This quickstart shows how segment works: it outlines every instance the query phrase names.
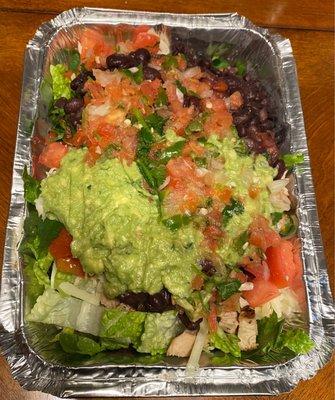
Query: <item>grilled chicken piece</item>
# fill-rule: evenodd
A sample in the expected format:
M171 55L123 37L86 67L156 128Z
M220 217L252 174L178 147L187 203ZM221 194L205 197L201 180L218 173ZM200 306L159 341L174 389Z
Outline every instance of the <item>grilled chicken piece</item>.
M167 351L167 355L170 356L184 357L188 357L190 354L194 344L196 336L196 331L191 331L185 330L183 333L173 339Z
M223 312L219 315L220 319L219 326L227 333L235 333L238 326L237 313L236 311L230 311L226 312Z
M257 326L257 322L255 316L255 311L249 307L244 307L241 311L239 316L239 320L238 337L240 339L239 346L241 350L251 350L256 348L257 346L256 340L258 332Z

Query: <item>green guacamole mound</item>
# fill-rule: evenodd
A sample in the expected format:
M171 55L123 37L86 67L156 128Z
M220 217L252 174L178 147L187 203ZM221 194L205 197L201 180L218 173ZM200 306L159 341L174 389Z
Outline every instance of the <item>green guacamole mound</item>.
M84 160L87 149L70 150L62 161L61 168L54 174L43 180L41 186L41 196L46 214L49 218L54 218L62 222L73 237L72 248L73 255L79 258L85 271L90 274L105 274L106 281L105 288L106 295L113 298L126 291L157 293L165 286L174 296L187 297L191 294L190 283L198 271L199 245L202 239L202 234L190 225L183 227L176 232L172 232L159 221L155 199L141 187L142 178L135 163L129 166L116 159L100 159L93 167L89 167Z

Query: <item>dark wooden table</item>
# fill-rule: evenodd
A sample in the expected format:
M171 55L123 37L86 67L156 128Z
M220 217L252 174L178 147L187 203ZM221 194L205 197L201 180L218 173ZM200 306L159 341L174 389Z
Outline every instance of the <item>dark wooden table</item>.
M0 260L2 258L4 235L9 203L13 156L15 143L22 77L24 47L42 22L54 17L57 13L73 7L88 6L167 12L202 13L235 11L247 17L257 24L266 27L290 39L296 59L303 107L321 228L332 286L334 290L334 196L334 69L334 5L332 1L326 0L246 0L235 1L231 0L213 0L209 1L197 0L157 0L153 1L143 0L110 1L106 0L79 0L75 1L65 0L52 1L32 0L0 0L0 109L2 113L0 120ZM289 394L280 395L279 399L302 400L330 400L334 398L334 363L329 363L311 380L300 383L296 389ZM26 392L12 378L6 361L0 357L0 400L44 400L57 398L38 392ZM244 397L245 400L258 398ZM268 397L260 397L264 400Z

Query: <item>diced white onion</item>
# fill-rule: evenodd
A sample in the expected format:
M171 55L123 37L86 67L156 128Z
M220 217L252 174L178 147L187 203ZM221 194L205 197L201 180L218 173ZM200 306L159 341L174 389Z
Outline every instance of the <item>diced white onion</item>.
M80 289L73 284L69 282L63 282L59 285L59 289L63 291L65 293L73 297L75 297L82 300L94 305L99 305L100 303L100 294L98 294L88 293L87 291Z
M176 95L180 103L183 103L184 99L184 96L182 92L177 88L176 91Z
M161 54L166 55L170 53L170 42L167 34L165 30L164 30L158 34L160 39L159 44L159 49L158 54Z
M163 183L160 185L158 189L160 190L164 189L169 183L170 181L170 176L167 176Z
M57 272L56 264L57 263L53 262L52 267L52 271L50 279L50 285L53 290L54 288L55 277Z
M43 219L45 219L46 216L44 208L43 198L40 195L35 201L35 206L39 216Z
M208 331L208 325L206 319L205 320L204 318L200 324L200 328L195 340L186 368L186 373L188 376L192 376L198 371L199 367L199 361L204 347L207 341Z
M239 291L248 291L253 290L254 286L255 285L251 282L246 282L244 283L240 286Z
M129 71L133 72L131 73L136 73L138 71L138 67L133 67L129 68Z

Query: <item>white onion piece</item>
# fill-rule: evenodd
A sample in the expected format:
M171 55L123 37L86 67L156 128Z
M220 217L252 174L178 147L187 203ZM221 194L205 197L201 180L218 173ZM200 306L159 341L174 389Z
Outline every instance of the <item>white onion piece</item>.
M202 352L203 349L207 341L208 331L208 326L207 322L204 318L200 324L200 328L195 340L186 368L186 375L190 376L194 376L194 374L198 371L199 367L199 362Z
M160 40L159 43L159 49L158 54L161 54L166 55L170 53L170 41L167 34L165 30L163 30L163 31L159 33Z
M39 216L44 220L46 216L46 214L44 208L43 198L40 195L35 201L35 206Z
M176 95L180 103L183 103L184 99L184 96L182 92L177 88L176 91Z
M190 78L192 78L198 75L201 75L201 71L200 67L196 66L196 67L189 68L183 73L183 77L187 79Z
M57 273L56 263L54 261L52 265L52 270L50 280L50 285L52 289L55 289L54 285L56 273Z
M100 295L96 294L90 293L82 289L80 289L73 284L69 282L63 282L59 285L59 289L63 291L65 293L73 297L75 297L82 300L94 305L98 306L100 303Z
M169 183L170 181L170 176L167 176L163 183L160 185L158 189L160 190L164 189Z
M274 181L267 185L271 193L270 196L270 201L273 206L277 209L281 211L286 211L290 210L291 204L289 197L289 193L287 188L286 187L289 182L288 178L278 180Z
M102 117L108 115L110 111L110 104L106 103L104 103L104 104L96 106L94 105L89 105L87 106L87 110L90 116L100 116Z

